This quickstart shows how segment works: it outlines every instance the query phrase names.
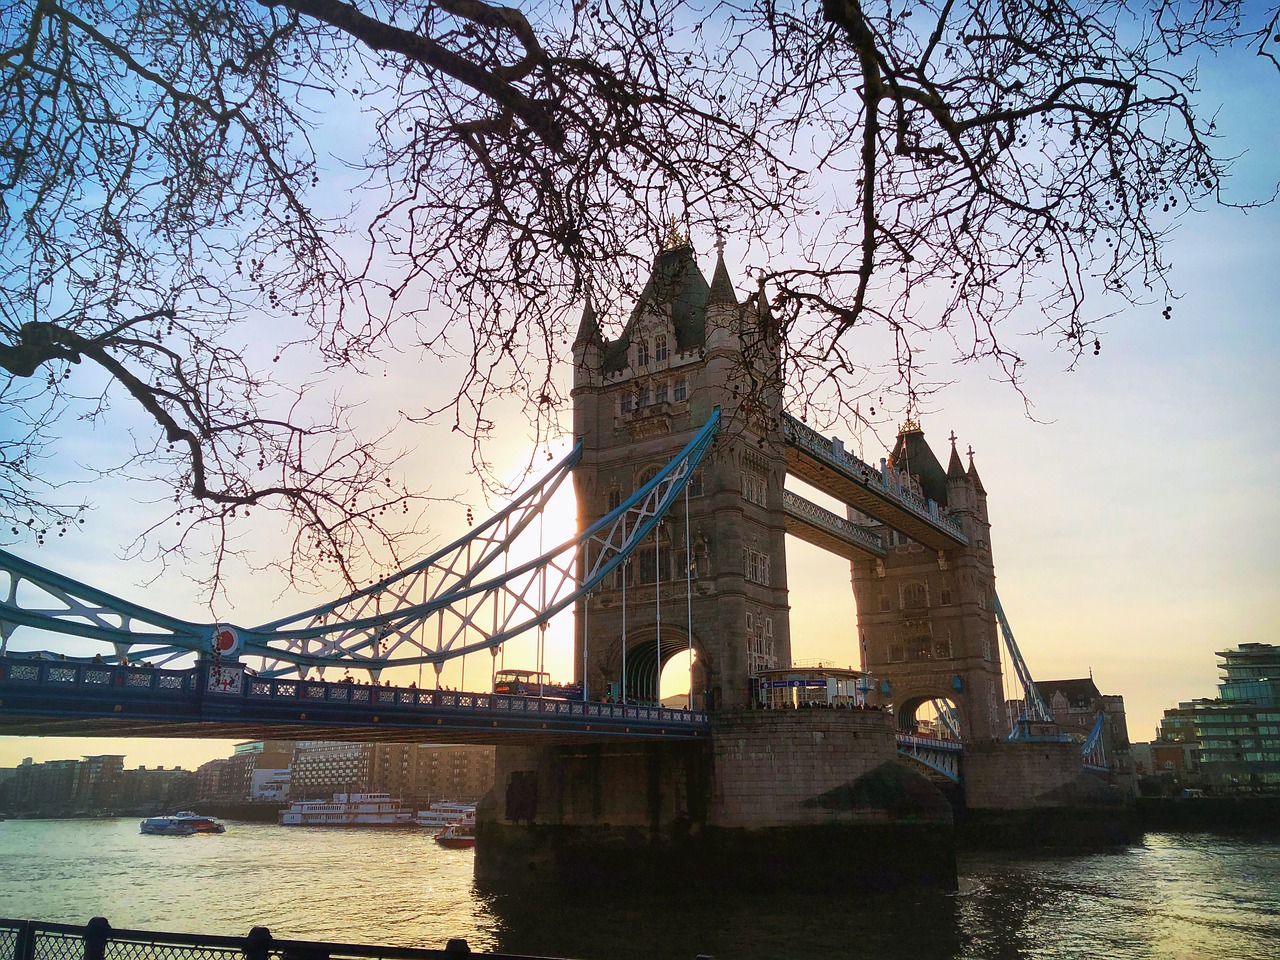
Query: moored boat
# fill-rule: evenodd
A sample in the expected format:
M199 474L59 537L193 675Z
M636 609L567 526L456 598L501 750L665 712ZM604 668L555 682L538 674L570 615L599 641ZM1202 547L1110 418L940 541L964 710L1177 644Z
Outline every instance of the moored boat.
M414 818L414 822L418 825L437 832L469 816L474 817L476 805L469 803L461 803L449 801L438 801L431 804L427 810L419 810Z
M467 848L474 847L476 843L475 832L475 821L474 816L469 816L446 827L434 836L436 843L447 848Z
M213 818L197 814L190 811L180 811L171 816L146 818L140 824L140 833L152 835L187 836L195 834L219 834L225 832L225 826Z
M279 824L287 826L332 826L387 827L413 826L414 820L413 811L404 809L402 802L385 793L355 794L337 793L331 801L309 800L292 801L279 815Z

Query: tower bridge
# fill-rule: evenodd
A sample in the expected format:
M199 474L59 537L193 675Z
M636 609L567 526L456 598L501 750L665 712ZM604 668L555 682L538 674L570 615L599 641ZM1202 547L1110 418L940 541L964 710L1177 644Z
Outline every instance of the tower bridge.
M953 815L923 774L960 784L967 811L1112 814L1124 804L1090 770L1106 771L1102 720L1083 748L1060 734L1040 697L997 599L986 493L971 454L964 464L953 437L945 469L914 422L903 424L891 454L873 465L784 411L779 336L763 295L739 300L721 254L708 284L687 242L677 237L662 250L620 336L608 340L589 301L573 343L575 448L549 474L495 517L412 567L345 598L255 627L191 623L124 601L0 551L0 730L110 735L188 729L257 732L277 723L328 737L457 740L499 743L496 796L481 818L491 849L527 856L533 870L604 869L598 858L620 836L648 835L653 850L714 853L729 834L742 850L777 852L773 832L801 830L865 852L870 830L888 850L905 844L926 864ZM848 561L858 616L844 639L863 679L860 696L827 709L767 710L757 680L793 668L786 546L788 532ZM377 685L383 671L412 665L436 671L459 657L492 652L572 608L574 669L581 700L546 700ZM578 533L529 561L516 545L535 531L551 494L570 477L578 500ZM691 658L689 710L660 706L661 670L678 655ZM1002 692L1006 656L1023 691L1024 715L1010 724ZM101 663L57 651L50 636L102 645ZM844 517L786 488L792 477L845 505ZM369 685L336 683L326 670L367 674ZM921 736L922 711L937 715L931 736ZM521 834L515 821L555 830Z

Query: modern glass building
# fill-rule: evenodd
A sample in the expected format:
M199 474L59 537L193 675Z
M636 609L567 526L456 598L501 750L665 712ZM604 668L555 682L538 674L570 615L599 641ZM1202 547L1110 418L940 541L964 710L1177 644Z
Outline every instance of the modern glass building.
M1206 784L1224 792L1280 792L1280 647L1271 644L1247 643L1235 648L1217 652L1222 661L1218 700L1202 700L1181 704L1176 714L1183 724L1189 718L1194 725L1200 748L1200 770Z

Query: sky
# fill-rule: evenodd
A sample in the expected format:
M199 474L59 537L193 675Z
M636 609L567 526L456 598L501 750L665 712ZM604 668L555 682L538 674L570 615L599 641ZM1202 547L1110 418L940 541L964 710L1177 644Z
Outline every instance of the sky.
M988 496L998 593L1033 676L1046 680L1092 676L1102 692L1124 696L1132 741L1151 739L1163 710L1189 699L1216 695L1217 651L1246 642L1279 642L1280 596L1276 542L1280 527L1280 255L1280 212L1274 206L1250 212L1214 209L1184 219L1168 249L1180 298L1167 321L1156 306L1128 311L1107 322L1102 352L1066 373L1067 358L1032 340L1025 345L1032 417L1014 392L979 368L956 367L956 382L921 411L920 422L938 458L946 463L948 434L954 429L962 451L971 445ZM105 480L92 491L99 508L85 527L40 549L25 544L9 548L32 561L162 611L202 621L212 619L184 572L123 559L124 549L154 510L149 490ZM1280 178L1280 107L1274 70L1240 59L1206 65L1205 84L1226 103L1217 123L1226 143L1239 154L1232 191L1237 200L1268 194ZM847 563L789 537L788 549L793 657L857 662L850 624L855 614ZM464 443L441 426L420 439L411 458L436 495L459 497L432 510L426 551L464 532L468 504L480 518L492 511L477 491ZM231 753L231 741L91 740L0 737L0 764L123 752L127 765L194 765ZM242 573L218 608L218 617L244 624L260 623L326 598L295 595L284 583ZM373 424L380 403L396 405L438 374L431 360L404 361L366 384ZM529 439L517 427L498 437L489 455L513 474L529 454ZM568 627L550 630L549 668L560 678L571 674ZM100 432L74 437L74 455L91 461L106 455L121 438ZM851 451L878 461L887 438L845 438ZM709 238L693 238L706 274L715 261ZM749 284L730 252L728 265L740 292ZM572 524L572 502L558 506L561 525Z

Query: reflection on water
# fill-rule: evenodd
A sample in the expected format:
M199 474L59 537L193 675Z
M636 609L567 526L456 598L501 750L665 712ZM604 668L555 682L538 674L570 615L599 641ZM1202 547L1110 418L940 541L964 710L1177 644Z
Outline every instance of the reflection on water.
M596 959L691 960L700 953L726 960L768 960L863 957L885 960L1068 958L1269 960L1280 955L1280 841L1150 833L1142 844L1121 850L1057 856L1006 852L962 855L959 893L833 897L775 893L745 896L711 888L694 891L519 891L475 887L471 851L444 850L424 831L324 830L231 822L226 835L188 838L142 837L134 820L103 821L11 821L0 824L0 915L80 923L97 914L119 927L241 935L255 924L267 925L277 937L440 947L451 937L465 937L475 950Z

